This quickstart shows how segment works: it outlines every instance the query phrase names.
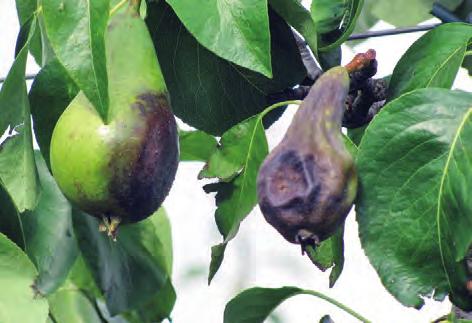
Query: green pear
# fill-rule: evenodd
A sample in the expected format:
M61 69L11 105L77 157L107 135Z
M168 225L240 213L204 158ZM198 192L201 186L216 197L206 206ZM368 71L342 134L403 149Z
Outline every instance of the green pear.
M345 219L355 199L357 188L357 178L353 159L344 144L341 131L342 120L349 88L349 77L345 67L336 67L323 74L313 86L296 113L282 141L271 152L264 161L259 171L257 182L257 190L260 208L266 220L281 233L284 238L290 242L301 244L303 251L306 245L315 245L328 238Z
M128 12L111 17L105 38L109 99L109 108L106 120L102 120L97 111L82 92L77 95L60 117L53 131L50 154L52 172L59 186L67 198L78 207L89 214L104 219L106 225L113 221L113 232L117 223L131 223L139 221L149 216L157 210L167 195L175 177L179 159L178 134L175 119L171 111L165 83L147 27L140 17L128 10Z

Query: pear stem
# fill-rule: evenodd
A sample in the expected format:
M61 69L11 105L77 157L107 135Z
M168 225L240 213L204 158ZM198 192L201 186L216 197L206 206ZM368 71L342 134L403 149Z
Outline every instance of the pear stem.
M129 6L128 10L138 15L139 15L141 3L141 0L129 0Z
M110 11L109 15L112 16L129 0L121 0L120 2L113 7Z

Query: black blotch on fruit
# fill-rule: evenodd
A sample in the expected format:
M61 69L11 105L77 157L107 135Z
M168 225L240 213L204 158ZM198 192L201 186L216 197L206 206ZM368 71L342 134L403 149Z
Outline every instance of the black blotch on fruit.
M270 216L266 216L266 220L280 231L284 237L289 237L288 241L295 242L296 236L292 234L294 230L297 231L303 228L302 222L304 217L309 216L317 205L320 194L321 184L313 173L317 167L311 156L300 157L295 150L289 150L275 156L271 163L271 166L261 169L261 174L259 178L265 177L258 182L259 193L261 191L259 202L261 210L265 214L270 214Z
M122 146L118 146L114 153L115 157L110 164L111 172L115 173L109 187L110 192L118 204L118 208L123 211L120 215L123 222L137 222L149 216L160 206L169 192L175 176L179 160L177 127L174 116L169 108L167 96L150 93L146 93L138 96L136 101L131 108L139 110L139 117L143 119L142 126L134 129L134 135L141 141L139 145L135 145L132 140ZM118 163L124 159L128 163L124 166Z

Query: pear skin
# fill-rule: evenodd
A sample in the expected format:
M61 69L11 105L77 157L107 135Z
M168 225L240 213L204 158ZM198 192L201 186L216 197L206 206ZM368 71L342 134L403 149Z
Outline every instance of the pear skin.
M139 16L130 12L112 16L105 38L109 95L110 103L106 120L102 120L96 110L81 91L60 116L53 132L50 155L52 172L59 186L68 199L76 206L93 216L117 223L131 223L139 221L149 216L157 210L167 195L174 180L179 160L178 133L175 119L172 113L163 76L156 55L151 38L145 24Z
M341 130L342 119L345 108L345 102L349 89L349 77L345 67L335 67L323 74L314 85L298 109L282 141L270 153L264 161L258 173L257 190L260 208L266 220L289 242L303 245L315 245L328 238L345 219L355 199L357 187L357 177L352 157L344 145Z

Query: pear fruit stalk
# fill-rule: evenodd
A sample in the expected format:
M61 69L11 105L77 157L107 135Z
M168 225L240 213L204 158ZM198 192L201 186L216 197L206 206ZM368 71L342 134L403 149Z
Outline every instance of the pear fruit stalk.
M307 245L315 245L331 236L345 219L353 203L357 188L357 177L352 157L345 147L341 131L341 125L345 106L345 102L349 89L349 77L345 67L335 67L322 75L313 86L296 113L282 141L265 159L259 171L257 183L257 189L260 208L266 220L289 242L301 244L303 251Z
M109 104L108 114L104 121L93 106L82 92L77 95L60 117L53 132L50 155L52 172L62 191L76 206L93 216L103 219L110 235L114 233L118 223L131 223L139 221L149 216L157 210L167 195L175 177L179 159L178 134L175 119L171 111L165 83L156 55L152 41L145 24L137 14L129 10L125 13L115 15L111 18L105 38L108 80Z

